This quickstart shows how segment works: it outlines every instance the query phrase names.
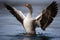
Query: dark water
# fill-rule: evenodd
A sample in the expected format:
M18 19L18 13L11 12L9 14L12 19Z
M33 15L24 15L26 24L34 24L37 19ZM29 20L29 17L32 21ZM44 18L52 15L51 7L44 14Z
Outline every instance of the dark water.
M37 36L26 36L25 33L26 33L24 29L20 23L21 22L18 22L14 16L8 12L8 11L4 6L0 7L0 40L60 40L60 6L58 4L59 9L58 13L54 20L51 24L45 31L41 30L41 28L37 28L36 30ZM44 5L45 6L41 5L40 6L38 5L32 5L34 13L33 11L33 18L35 18L43 9L47 7L47 4L46 6ZM25 16L26 14L28 10L28 9L23 6L18 5L17 7L15 4L14 8L15 7L19 10L21 10L24 14ZM32 3L35 3L37 1L34 2L33 0ZM43 2L42 0L41 4ZM27 2L28 2L28 1L27 0ZM45 0L45 2L46 2L46 1ZM59 2L59 1L58 0L58 2ZM30 1L30 3L31 3L31 2ZM39 3L39 2L38 1L38 3Z

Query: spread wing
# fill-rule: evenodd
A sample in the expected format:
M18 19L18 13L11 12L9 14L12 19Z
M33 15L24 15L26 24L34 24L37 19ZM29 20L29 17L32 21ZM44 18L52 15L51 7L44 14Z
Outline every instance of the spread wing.
M47 8L42 11L41 15L37 16L36 19L36 24L40 26L41 24L41 27L44 31L45 29L45 28L49 26L49 23L50 25L57 14L57 12L58 10L56 1L53 1Z
M4 6L8 9L11 14L15 16L17 20L21 22L23 25L23 21L25 17L22 12L11 6L7 4L4 4Z

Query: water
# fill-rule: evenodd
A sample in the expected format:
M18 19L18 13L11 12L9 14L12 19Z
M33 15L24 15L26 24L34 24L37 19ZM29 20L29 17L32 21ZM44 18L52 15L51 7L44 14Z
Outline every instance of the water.
M58 13L54 20L51 24L45 31L41 30L41 28L37 28L36 30L37 36L27 36L25 35L26 33L23 27L19 21L17 21L15 17L11 14L10 15L10 11L9 13L8 11L3 5L3 9L1 6L0 9L0 40L60 40L60 7L59 9ZM33 18L35 18L47 5L46 6L40 5L42 6L36 5L32 5L34 11L33 14ZM26 17L26 14L28 10L28 9L23 6L18 5L17 7L15 4L14 8L15 7L19 10L21 10L24 14ZM60 6L58 4L59 8Z

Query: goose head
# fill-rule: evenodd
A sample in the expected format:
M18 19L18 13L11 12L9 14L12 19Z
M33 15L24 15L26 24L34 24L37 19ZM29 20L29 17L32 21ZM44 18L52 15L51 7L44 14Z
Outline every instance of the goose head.
M30 12L31 14L32 12L32 6L28 3L27 2L24 6L28 8Z

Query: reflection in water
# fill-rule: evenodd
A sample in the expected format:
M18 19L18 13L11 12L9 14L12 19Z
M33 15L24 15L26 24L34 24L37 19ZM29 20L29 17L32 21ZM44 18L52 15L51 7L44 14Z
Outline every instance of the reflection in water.
M42 40L49 40L51 39L47 36L43 36L39 39Z
M36 35L38 36L27 36L23 34L24 35L19 34L21 35L17 35L13 38L10 40L50 40L52 37L47 36L43 35L43 36L39 34Z
M41 36L43 37L37 37L39 38L35 37L36 38L28 37L22 39L24 40L50 40L50 38L45 36Z

